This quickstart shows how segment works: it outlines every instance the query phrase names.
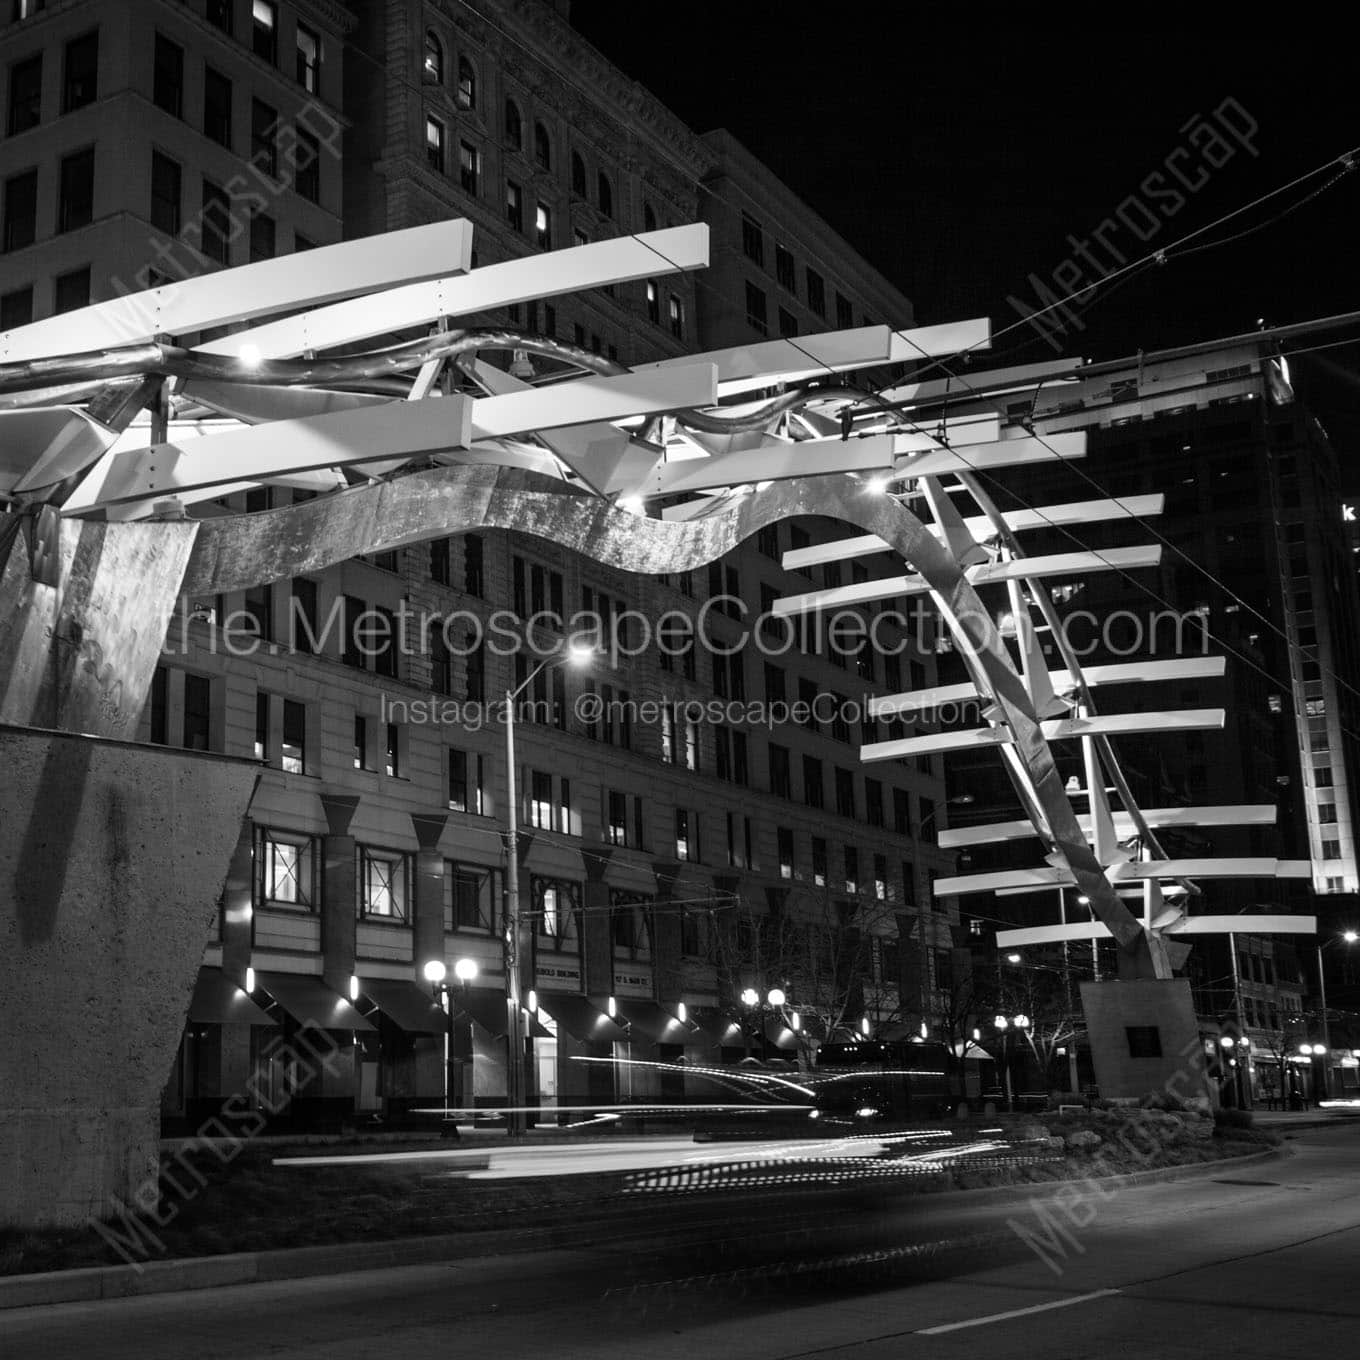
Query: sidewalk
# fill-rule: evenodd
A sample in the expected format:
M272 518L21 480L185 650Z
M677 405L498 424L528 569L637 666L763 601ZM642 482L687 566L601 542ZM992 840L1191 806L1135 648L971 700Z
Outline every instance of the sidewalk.
M1324 1107L1315 1107L1306 1110L1296 1111L1277 1111L1258 1109L1252 1111L1256 1127L1281 1131L1338 1125L1351 1121L1360 1122L1360 1106Z

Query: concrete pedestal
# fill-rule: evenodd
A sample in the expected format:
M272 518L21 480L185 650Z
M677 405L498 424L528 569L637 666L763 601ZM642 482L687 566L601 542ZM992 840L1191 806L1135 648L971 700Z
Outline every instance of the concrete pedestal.
M1184 979L1141 979L1082 983L1080 989L1097 1083L1103 1098L1140 1098L1157 1091L1184 1098L1209 1094L1204 1055L1189 982Z
M0 1007L0 1225L74 1225L118 1212L116 1200L151 1207L155 1204L160 1093L172 1066L229 863L258 775L253 762L29 729L0 727L0 955L5 965Z

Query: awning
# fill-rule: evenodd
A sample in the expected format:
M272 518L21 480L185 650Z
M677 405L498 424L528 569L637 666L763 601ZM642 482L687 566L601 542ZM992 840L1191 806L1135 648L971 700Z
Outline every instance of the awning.
M611 888L650 897L657 893L656 875L648 862L631 859L616 853L610 860L604 871L604 880Z
M456 1016L461 1013L470 1016L473 1022L494 1038L504 1037L507 1031L507 1020L508 1016L506 998L503 992L486 989L469 988L465 991L457 991L450 993ZM536 1038L549 1037L548 1031L530 1014L528 1025L529 1036Z
M442 1034L446 1026L445 1012L435 1003L430 992L410 980L370 978L360 980L360 991L374 1003L383 1014L400 1029L410 1034Z
M691 1037L692 1026L678 1019L672 1012L653 1000L621 997L616 999L617 1020L629 1024L632 1040L644 1039L654 1043L683 1044Z
M742 1042L742 1033L739 1025L731 1016L718 1012L699 1012L691 1011L690 1018L697 1027L698 1033L694 1035L694 1041L698 1041L701 1035L706 1037L713 1043L722 1046L736 1046Z
M197 977L188 1015L189 1022L195 1024L245 1024L262 1027L273 1027L277 1022L253 1001L244 989L227 979L219 968L201 967Z
M269 994L288 1015L301 1024L310 1024L323 1029L353 1031L374 1031L375 1027L346 1000L326 986L320 976L282 973L257 973L257 989Z
M966 1061L995 1061L991 1055L975 1043L970 1041L965 1045L961 1042L955 1043L954 1048L955 1056L961 1056Z
M767 1017L764 1028L766 1040L776 1048L787 1051L797 1051L797 1040L795 1032L782 1020L771 1017Z
M578 994L539 992L538 997L539 1007L572 1036L583 1042L621 1042L627 1040L627 1033L604 1012L585 997Z
M579 847L574 842L556 837L551 833L535 831L522 870L531 875L561 879L579 883L584 882L586 876L584 864ZM529 884L526 880L523 885L527 901Z

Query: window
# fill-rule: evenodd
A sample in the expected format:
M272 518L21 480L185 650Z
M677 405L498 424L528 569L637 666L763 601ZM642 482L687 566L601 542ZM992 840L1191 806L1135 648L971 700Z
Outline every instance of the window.
M70 41L65 45L63 79L62 112L67 113L93 102L97 94L98 35L97 30Z
M824 793L822 764L819 759L805 755L802 762L803 768L803 781L804 801L807 806L819 809L824 807Z
M649 203L643 203L643 231L650 232L657 230L657 218L654 210Z
M296 163L294 178L294 187L297 193L313 202L320 202L320 144L316 136L299 127L296 131L297 142Z
M873 886L874 896L877 901L883 902L887 900L887 861L885 856L881 854L874 854L874 877Z
M225 190L205 178L202 183L202 190L200 222L200 250L207 258L223 265L229 265L229 240L231 229L230 203Z
M3 220L3 247L6 252L20 249L34 242L36 231L37 192L37 170L29 170L6 180L4 187Z
M770 792L777 797L792 798L790 755L788 748L771 742L769 748L769 764Z
M763 335L768 334L768 325L765 293L748 280L745 286L746 308L746 318L748 325Z
M272 178L278 179L278 145L277 141L278 115L274 108L258 99L252 99L251 136L251 158L254 165Z
M74 230L89 224L93 219L94 173L94 150L90 148L61 158L59 176L58 233Z
M515 231L523 231L523 196L521 187L512 181L507 181L506 188L506 214L508 223Z
M843 850L844 860L844 887L846 892L850 894L857 894L859 890L859 859L857 847L847 846Z
M538 922L538 934L550 945L560 949L569 945L577 935L577 922L580 912L580 892L578 883L535 876L531 880L532 910Z
M208 677L186 673L184 677L183 746L188 750L206 751L210 749L211 711L211 686Z
M33 318L33 288L31 284L7 293L0 297L0 330L10 330L30 323Z
M462 140L459 147L459 182L462 190L472 196L476 196L479 191L481 164L480 151L470 143Z
M669 327L672 335L677 338L684 339L685 323L684 304L677 294L671 293L668 299L668 311Z
M936 811L934 801L921 796L919 803L920 823L918 827L918 836L920 840L933 844L937 842Z
M521 113L516 103L510 99L506 99L504 106L504 127L506 140L513 149L518 151L523 149L523 129Z
M181 225L182 172L179 163L157 152L152 153L151 194L151 221L153 226L171 236L177 235Z
M432 621L427 631L428 647L431 660L431 687L434 692L443 695L453 695L453 657L440 621Z
M551 169L551 141L545 125L541 122L536 122L534 128L534 139L533 150L535 163L542 169L546 171Z
M798 335L798 325L796 317L781 306L778 310L778 317L779 335L784 338Z
M474 638L470 636L468 649L465 655L466 697L470 702L478 703L485 702L486 684L485 641L480 635Z
M730 867L745 868L753 868L752 847L752 824L750 819L744 815L728 812L726 816L728 847L728 863Z
M791 292L796 291L796 275L794 258L791 252L781 244L777 244L775 249L776 277L780 286Z
M296 28L295 79L308 93L318 93L321 46L319 35L300 21Z
M675 837L675 854L677 860L687 862L699 859L698 836L698 816L685 809L677 808L674 815Z
M807 303L810 309L820 317L824 317L826 313L825 284L822 275L809 267L805 270Z
M277 6L274 0L253 0L252 9L252 47L255 54L272 65L277 62L277 29L278 17Z
M433 169L442 174L445 167L445 129L443 123L433 116L427 116L425 140L427 162Z
M90 304L91 276L89 267L87 266L57 276L54 282L54 313L59 314L82 308Z
M716 769L717 777L743 786L748 783L747 748L746 733L718 726L715 730Z
M15 135L38 125L41 119L42 69L42 54L38 53L10 67L7 131L9 135Z
M266 828L256 828L256 866L255 905L302 907L309 909L317 905L317 868L319 860L314 837Z
M205 70L203 128L205 135L221 145L230 149L232 142L232 85L230 80L209 65Z
M903 905L908 906L915 906L917 901L915 875L915 868L912 862L903 860L902 869Z
M866 803L865 816L866 823L873 827L884 827L884 814L882 790L882 785L880 781L866 777L864 782Z
M851 818L855 817L855 789L853 771L837 767L835 771L836 809L840 815Z
M484 588L483 563L483 539L478 535L465 535L464 540L464 588L467 593L480 598Z
M655 324L660 324L660 311L659 290L655 280L648 280L645 285L646 291L646 307L648 320Z
M552 247L552 211L548 206L540 202L536 205L535 224L535 238L538 248L549 251Z
M552 773L534 770L529 772L528 805L528 821L534 829L554 830L555 824L552 783Z
M848 298L838 291L835 298L836 324L838 329L849 329L853 326L852 307Z
M475 68L468 56L460 55L458 62L458 80L456 92L456 102L459 108L472 111L476 106L477 80Z
M570 159L570 178L572 192L583 199L587 193L587 175L584 161L579 152L573 150Z
M607 217L613 217L613 198L612 183L606 174L601 171L597 177L597 199L600 212Z
M362 915L392 921L405 922L408 912L408 892L409 860L404 853L358 847L360 910Z
M826 840L822 838L813 836L811 840L811 851L814 885L818 887L826 887L828 872L828 849Z
M909 793L905 790L900 788L894 788L892 792L893 810L893 829L895 833L903 835L910 835Z
M755 263L763 265L764 254L763 249L763 231L758 221L743 212L742 219L742 244L744 254Z
M483 781L483 764L481 755L450 748L448 754L448 793L447 802L450 810L484 816Z
M229 35L234 33L234 0L207 0L206 7L206 15L208 21Z
M281 767L286 773L305 774L306 758L306 714L305 705L296 701L285 699L283 703L283 741L281 751Z
M423 75L426 80L441 85L444 78L444 53L442 44L436 34L431 30L427 30L424 37Z
M791 879L794 875L795 860L794 835L792 829L780 827L776 831L778 868L780 879Z
M444 922L446 931L463 930L491 931L494 927L495 915L495 904L498 894L500 875L495 871L445 860L444 887Z
M249 260L253 262L275 257L277 232L275 220L267 214L258 212L251 215L249 227Z

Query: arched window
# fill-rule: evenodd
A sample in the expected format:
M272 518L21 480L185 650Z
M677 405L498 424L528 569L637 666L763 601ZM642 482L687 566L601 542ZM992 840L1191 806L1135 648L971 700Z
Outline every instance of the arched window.
M604 173L600 172L597 179L598 203L599 209L605 216L613 217L613 206L612 185L609 179Z
M656 230L657 226L657 219L654 211L650 204L644 202L643 211L643 223L644 231L650 232Z
M571 184L572 192L579 196L584 198L587 192L586 185L586 169L584 161L578 151L573 151L571 157Z
M522 117L519 109L513 100L507 98L505 102L504 113L505 132L506 140L514 150L523 150L523 138Z
M542 122L536 122L534 129L534 159L539 167L545 170L551 170L551 143L547 129Z
M427 30L425 35L423 67L424 78L428 81L442 84L444 76L444 53L442 44L433 30Z
M458 62L458 81L456 99L458 106L466 110L473 110L476 106L477 77L475 68L469 58L460 55Z

